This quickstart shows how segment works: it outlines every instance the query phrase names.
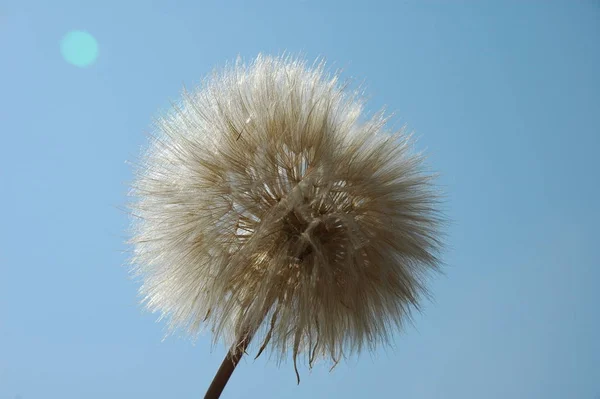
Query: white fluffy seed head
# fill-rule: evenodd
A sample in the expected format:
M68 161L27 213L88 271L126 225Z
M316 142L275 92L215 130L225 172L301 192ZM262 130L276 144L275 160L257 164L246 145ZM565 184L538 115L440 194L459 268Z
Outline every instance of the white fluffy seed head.
M323 63L310 67L296 59L259 56L250 66L239 62L221 73L213 75L198 91L184 93L181 103L156 123L156 133L137 169L132 191L134 270L142 280L141 292L148 307L168 318L172 328L183 328L195 335L204 325L211 328L215 339L230 344L244 334L255 331L254 342L283 358L291 350L295 364L298 355L305 355L310 367L317 358L328 357L335 363L343 356L387 342L394 327L400 327L425 292L425 277L438 266L440 219L430 177L422 172L422 158L409 152L410 139L402 133L390 134L381 115L364 121L361 99L340 87L337 77L325 74Z

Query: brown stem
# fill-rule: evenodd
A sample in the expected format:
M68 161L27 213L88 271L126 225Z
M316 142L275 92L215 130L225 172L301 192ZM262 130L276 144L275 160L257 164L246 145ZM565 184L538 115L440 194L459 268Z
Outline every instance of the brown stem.
M204 399L218 399L236 367L247 348L252 338L252 334L245 334L239 341L232 346L222 363L206 393Z

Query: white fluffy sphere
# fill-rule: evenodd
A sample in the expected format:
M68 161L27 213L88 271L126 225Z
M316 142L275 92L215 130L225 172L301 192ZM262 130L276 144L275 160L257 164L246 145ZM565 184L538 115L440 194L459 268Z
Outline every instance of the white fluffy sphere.
M283 357L291 351L295 363L298 355L305 355L311 367L315 358L328 357L335 363L343 356L389 340L390 327L400 327L425 290L424 279L438 264L440 218L430 176L422 172L422 158L409 152L409 138L402 133L390 134L381 115L364 121L361 99L340 87L336 76L325 75L323 64L308 67L296 59L259 56L250 66L240 62L207 80L199 90L184 94L181 103L156 123L156 132L137 169L132 192L134 269L143 282L141 291L149 308L165 315L174 328L181 327L194 334L203 326L211 327L216 340L221 339L230 344L244 334L254 334L254 342Z

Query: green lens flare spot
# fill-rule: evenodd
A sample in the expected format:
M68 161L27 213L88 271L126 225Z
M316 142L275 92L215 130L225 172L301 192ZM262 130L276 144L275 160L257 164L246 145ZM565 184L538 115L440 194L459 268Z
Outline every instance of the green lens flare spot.
M60 43L60 47L63 58L69 63L78 67L85 67L89 66L95 62L98 56L98 45L96 40L90 33L83 31L71 31L63 37Z

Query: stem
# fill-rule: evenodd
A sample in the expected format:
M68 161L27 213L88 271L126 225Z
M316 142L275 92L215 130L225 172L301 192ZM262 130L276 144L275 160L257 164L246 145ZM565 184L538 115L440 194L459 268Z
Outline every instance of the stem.
M253 334L243 334L241 339L231 347L215 376L205 395L204 399L218 399L249 344Z

